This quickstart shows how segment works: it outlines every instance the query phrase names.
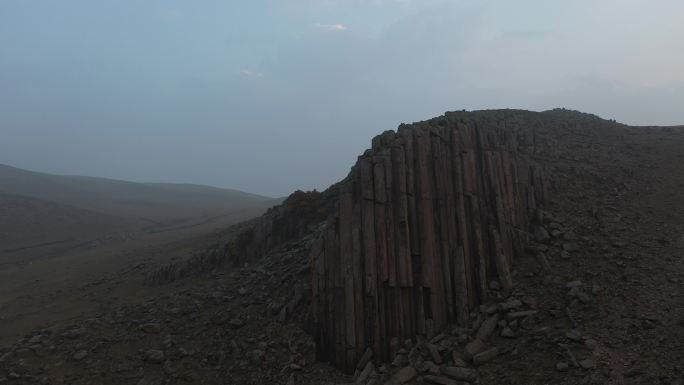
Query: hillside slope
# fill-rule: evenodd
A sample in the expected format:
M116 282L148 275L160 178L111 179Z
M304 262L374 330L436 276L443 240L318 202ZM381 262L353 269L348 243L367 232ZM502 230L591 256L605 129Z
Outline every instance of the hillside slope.
M141 228L144 224L137 220L112 216L87 210L29 197L0 193L0 246L0 254L17 251L26 247L33 247L55 243L68 242L102 236L110 236L119 231L130 231Z
M191 218L214 216L233 212L256 206L277 202L271 198L239 191L206 186L185 184L149 183L139 183L92 177L55 175L24 170L0 164L0 192L39 199L120 217L145 219L154 222L164 222L185 220Z

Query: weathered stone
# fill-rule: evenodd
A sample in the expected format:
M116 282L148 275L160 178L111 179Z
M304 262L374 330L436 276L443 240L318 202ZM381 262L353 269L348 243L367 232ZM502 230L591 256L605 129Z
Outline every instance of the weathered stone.
M577 243L573 242L568 242L563 244L563 250L567 252L574 252L579 250L579 246Z
M466 358L471 359L477 354L485 350L486 346L484 342L478 339L476 339L471 342L467 344L464 350L464 355L465 353Z
M86 329L84 328L75 328L77 329L68 330L61 334L61 338L62 337L69 339L75 339L80 337L86 333Z
M452 379L469 382L475 382L477 379L477 373L474 369L470 369L461 367L445 367L441 369L441 373L445 376L452 378Z
M499 318L498 314L494 314L486 319L479 328L475 338L485 342L493 334L496 329Z
M243 320L238 317L231 319L228 323L233 329L237 329L243 327L245 323L244 322Z
M593 360L589 359L584 359L586 360L581 360L579 363L580 367L586 370L592 369L594 368L594 364Z
M534 310L529 310L527 311L522 311L510 313L509 312L506 316L508 320L512 320L517 319L528 317L534 315L538 313L538 311Z
M505 327L501 332L501 336L503 337L510 338L514 338L517 336L515 332L509 327Z
M12 352L8 352L1 355L0 356L0 364L1 364L9 360L13 353Z
M408 356L404 354L397 354L392 362L392 365L398 367L402 367L406 365L409 361Z
M569 367L569 365L565 362L558 362L556 365L556 370L563 372L567 371Z
M428 383L442 385L460 385L458 381L453 380L449 378L439 376L435 375L427 375L423 377L424 381Z
M161 325L158 323L148 323L141 326L141 330L146 333L151 334L159 334L161 331Z
M390 379L390 383L395 384L404 384L409 382L417 376L417 372L415 368L409 366L398 370Z
M357 369L364 369L372 358L373 354L372 350L368 347L357 364Z
M492 360L498 356L499 352L498 348L497 347L493 347L476 355L473 357L473 361L475 365L481 365Z
M585 341L585 347L586 345L587 349L592 350L592 351L596 349L598 345L595 339L588 339L586 340Z
M516 299L511 299L505 302L501 303L500 302L497 306L498 310L503 312L518 308L522 306L522 302L520 300Z
M542 243L547 243L550 241L551 237L548 231L542 226L536 226L534 230L534 236L536 241Z
M29 345L33 345L41 343L41 342L45 337L44 335L39 334L30 338L27 343Z
M156 350L152 349L151 350L147 350L145 353L145 361L150 363L157 364L161 364L164 362L165 356L164 352L160 350Z
M576 297L584 304L588 304L592 302L592 298L587 294L581 291L577 293Z
M431 358L434 363L438 364L438 365L442 363L442 359L440 354L439 349L436 345L429 343L425 344L426 348L427 348Z
M256 350L249 351L246 355L247 358L252 362L257 363L263 361L265 357L265 353L263 350L255 349Z
M73 359L76 361L81 361L86 358L89 354L88 351L84 350L80 350L73 355Z
M578 331L573 329L566 332L566 337L571 340L574 341L579 341L582 339L582 335Z
M372 362L367 362L367 363L364 367L364 368L360 373L355 382L359 384L367 382L366 381L375 370L375 367Z
M463 358L455 356L452 359L453 365L456 367L460 367L464 368L468 366L467 365L466 361ZM454 350L454 354L456 353Z

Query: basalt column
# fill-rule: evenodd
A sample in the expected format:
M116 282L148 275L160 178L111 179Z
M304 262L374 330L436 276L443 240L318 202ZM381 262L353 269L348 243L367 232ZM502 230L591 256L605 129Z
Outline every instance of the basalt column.
M443 330L450 324L466 324L470 311L486 300L488 281L497 280L505 290L513 285L510 270L513 256L524 249L528 231L528 214L544 199L544 176L530 159L525 143L532 141L533 130L510 130L503 124L467 121L448 114L440 119L400 127L398 132L388 131L373 139L373 146L360 157L349 175L339 186L340 198L323 234L312 251L313 269L313 309L319 358L333 362L342 369L352 370L363 353L370 347L377 361L387 360L400 341L420 335L430 336Z

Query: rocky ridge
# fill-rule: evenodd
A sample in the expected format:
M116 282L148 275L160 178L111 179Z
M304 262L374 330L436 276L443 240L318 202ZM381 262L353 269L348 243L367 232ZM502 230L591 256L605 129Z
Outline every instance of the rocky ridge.
M180 384L191 383L224 384L442 384L469 383L492 384L681 384L684 377L684 298L680 289L684 276L681 196L684 174L676 165L684 145L684 132L675 128L633 128L563 109L538 114L524 111L491 111L464 114L470 117L541 127L553 142L543 146L552 199L530 219L529 244L510 266L513 287L508 291L499 279L487 280L481 305L472 308L464 325L449 325L433 336L421 335L390 339L386 359L365 348L353 366L354 373L345 374L315 360L315 313L310 313L312 302L310 250L325 227L312 220L304 237L283 242L269 252L213 268L204 273L199 270L164 285L162 294L151 296L137 305L103 306L102 311L67 328L34 330L12 346L0 348L0 383L109 384ZM336 185L326 192L333 203L342 186ZM252 233L252 242L262 240L268 231Z
M367 348L372 349L379 360L387 360L392 341L423 336L430 338L445 330L450 323L467 326L468 314L487 300L487 283L495 279L508 292L513 286L510 269L514 256L524 253L530 220L547 197L548 183L541 160L554 148L543 122L515 122L517 112L504 112L499 117L455 112L424 122L400 126L397 132L388 131L373 139L373 146L360 157L347 178L338 185L339 200L327 222L327 227L312 252L314 309L320 358L334 362L340 368L350 370Z

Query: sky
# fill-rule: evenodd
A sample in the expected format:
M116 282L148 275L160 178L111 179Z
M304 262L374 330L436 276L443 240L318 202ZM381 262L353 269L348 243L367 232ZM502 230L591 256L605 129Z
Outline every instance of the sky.
M564 106L634 125L684 125L684 2L680 0L453 0L260 0L238 1L212 0L0 0L0 163L44 172L98 176L137 181L196 183L239 189L271 196L284 196L297 189L323 189L343 178L374 135L403 123L424 120L451 110L505 108L544 110Z

